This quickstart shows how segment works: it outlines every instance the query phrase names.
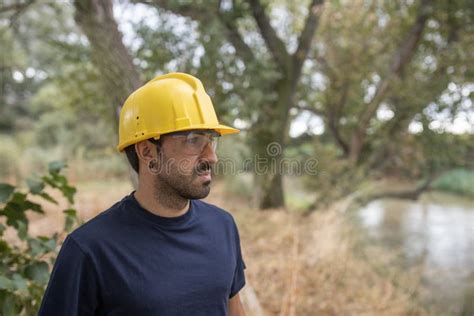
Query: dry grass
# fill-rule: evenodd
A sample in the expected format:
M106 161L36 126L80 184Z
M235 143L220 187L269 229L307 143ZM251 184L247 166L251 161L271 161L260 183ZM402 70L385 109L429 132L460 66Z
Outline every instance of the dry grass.
M305 217L298 213L285 210L258 211L238 200L234 202L232 195L220 191L214 201L233 212L240 229L244 256L247 266L246 275L250 285L254 289L266 315L426 315L426 311L416 302L416 294L419 290L420 274L415 271L403 273L392 264L397 254L390 254L379 248L366 246L361 254L357 246L360 237L339 208L345 207L344 203L322 212L317 212Z

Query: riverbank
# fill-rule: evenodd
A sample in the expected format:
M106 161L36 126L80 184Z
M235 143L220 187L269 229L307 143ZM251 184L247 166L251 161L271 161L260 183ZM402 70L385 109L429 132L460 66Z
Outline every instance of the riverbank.
M246 273L249 285L256 294L265 315L427 315L428 313L417 299L417 293L420 288L420 276L415 273L408 273L396 266L387 265L394 255L380 247L361 247L365 237L341 210L345 203L334 204L332 208L310 214L306 216L289 208L266 211L258 211L250 205L249 200L243 199L227 191L225 186L219 183L214 188L208 200L229 210L234 216L240 229L243 253L247 267Z

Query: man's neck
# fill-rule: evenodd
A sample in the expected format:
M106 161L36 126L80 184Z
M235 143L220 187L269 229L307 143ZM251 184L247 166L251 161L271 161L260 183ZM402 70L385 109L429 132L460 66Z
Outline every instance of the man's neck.
M176 217L185 214L189 208L189 200L181 197L174 197L167 194L160 194L160 192L154 192L153 186L140 186L140 183L134 195L139 204L145 209L150 212L156 215L164 217Z

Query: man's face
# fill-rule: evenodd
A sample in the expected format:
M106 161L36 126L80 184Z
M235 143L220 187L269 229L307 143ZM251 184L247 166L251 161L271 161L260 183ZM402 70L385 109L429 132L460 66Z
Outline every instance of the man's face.
M156 176L156 184L157 188L165 184L183 198L190 199L199 199L204 198L210 193L211 177L211 170L217 161L217 157L215 151L215 140L212 135L205 131L196 131L191 133L187 132L161 136L161 146L158 148L159 172Z

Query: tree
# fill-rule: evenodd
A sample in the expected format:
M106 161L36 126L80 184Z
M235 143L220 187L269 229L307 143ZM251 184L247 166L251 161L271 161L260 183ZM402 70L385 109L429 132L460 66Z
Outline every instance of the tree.
M195 3L181 3L170 1L157 0L153 1L135 1L154 5L177 14L191 18L204 24L211 20L217 20L221 26L227 40L234 47L236 57L240 59L251 78L252 86L263 90L264 97L254 106L251 115L252 124L249 128L249 143L260 165L256 171L256 182L259 193L259 205L261 209L284 206L284 195L282 181L282 173L279 169L287 140L290 120L289 110L294 107L297 87L301 77L302 68L310 50L323 5L323 1L313 0L309 4L304 25L299 33L296 48L292 53L288 47L288 43L284 42L272 25L268 15L269 5L257 0L250 0L245 2L233 1L229 8L223 7L221 1L203 4ZM263 39L267 51L262 54L245 42L244 37L238 27L239 20L245 18L248 14L252 16L257 26L258 35ZM269 147L274 144L277 151L269 152ZM272 73L266 76L261 71ZM257 73L254 68L261 68Z
M93 63L97 68L101 76L104 89L104 95L107 96L111 105L115 110L115 116L118 120L120 109L126 98L142 84L137 70L133 63L132 57L122 41L122 35L119 30L113 15L113 5L111 0L98 1L96 0L77 0L73 2L76 9L75 14L75 20L87 37L91 46Z
M464 1L446 3L441 1L417 3L413 5L390 3L377 4L354 1L351 6L327 6L320 30L321 48L314 51L313 58L318 62L313 64L309 73L317 73L322 77L323 87L312 93L308 88L302 92L315 95L299 107L323 118L327 134L318 139L329 146L335 144L340 154L331 157L338 165L328 162L321 174L329 174L323 179L334 181L322 196L334 199L357 190L358 183L377 174L389 172L431 179L440 174L440 168L418 168L417 160L426 161L432 159L426 150L421 151L422 138L413 136L408 127L415 121L425 121L423 136L430 138L434 144L439 132L429 132L433 128L430 123L439 119L443 112L450 112L449 117L454 118L462 111L473 111L460 104L468 104L468 94L464 98L459 91L463 86L472 82L472 76L466 65L472 63L472 57L462 53L473 39L469 31L472 26L472 7L468 7ZM312 186L320 191L326 186L320 177L315 177ZM454 85L457 91L452 98L447 95ZM407 152L418 153L410 156ZM386 117L378 116L385 113Z
M113 126L115 116L104 97L105 93L100 89L101 75L90 61L91 51L85 37L81 35L73 19L74 8L63 3L36 1L29 1L27 6L22 6L20 14L13 9L0 13L0 45L5 48L0 64L2 90L0 96L0 137L13 145L1 146L0 161L3 176L9 170L11 175L25 174L34 170L43 169L46 162L52 159L73 159L86 147L88 157L103 153L114 145L110 141L115 133ZM11 159L13 152L16 157Z

